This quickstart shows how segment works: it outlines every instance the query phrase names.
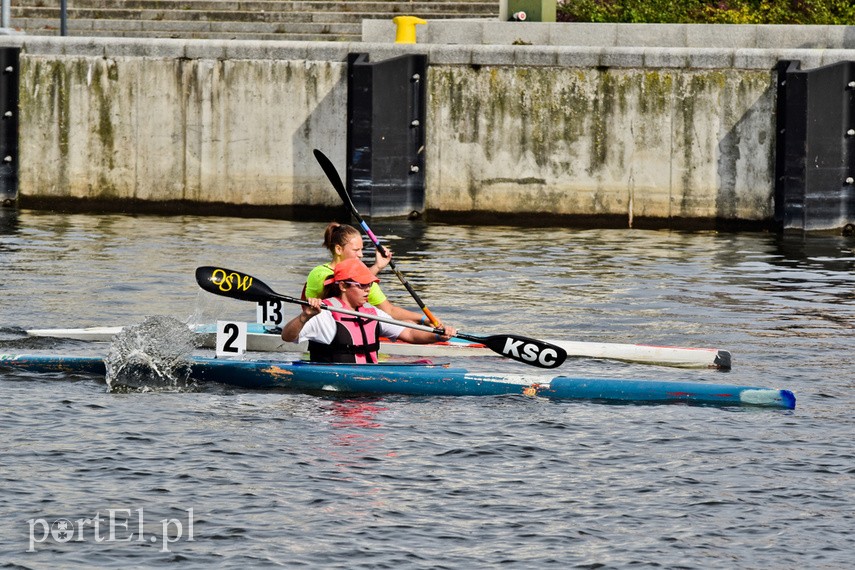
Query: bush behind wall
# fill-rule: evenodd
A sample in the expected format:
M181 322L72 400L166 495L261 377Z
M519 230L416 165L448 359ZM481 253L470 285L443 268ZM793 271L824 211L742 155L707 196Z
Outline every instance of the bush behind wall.
M717 23L740 24L837 25L855 25L855 3L849 0L616 0L558 0L557 20L568 22L631 23Z

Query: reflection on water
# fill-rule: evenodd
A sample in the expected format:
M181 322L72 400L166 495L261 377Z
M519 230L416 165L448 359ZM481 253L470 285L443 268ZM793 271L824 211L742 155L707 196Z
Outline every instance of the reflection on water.
M331 406L331 411L335 420L332 426L338 429L356 428L361 429L373 429L383 427L377 420L377 415L388 409L380 405L377 405L376 400L372 401L366 401L347 399L346 400L334 401Z
M18 230L18 211L16 208L4 207L0 207L0 236L5 235L12 235Z
M381 404L378 398L355 399L346 397L330 401L328 405L330 416L330 442L332 446L329 453L339 467L345 466L356 467L379 453L391 458L395 452L384 452L386 433L379 417L389 409Z

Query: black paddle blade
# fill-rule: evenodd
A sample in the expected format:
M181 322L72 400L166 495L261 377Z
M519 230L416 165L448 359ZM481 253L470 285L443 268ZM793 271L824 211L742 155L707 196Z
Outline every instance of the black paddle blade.
M508 358L531 365L543 368L555 368L563 364L567 357L566 350L558 346L539 340L517 335L492 335L481 340L488 348Z
M244 301L257 302L264 301L277 296L267 285L252 276L233 270L210 266L203 266L196 269L196 281L202 289L214 294Z
M345 205L349 207L352 212L358 214L349 195L348 195L344 185L335 167L327 156L317 149L313 149L313 154L333 186Z

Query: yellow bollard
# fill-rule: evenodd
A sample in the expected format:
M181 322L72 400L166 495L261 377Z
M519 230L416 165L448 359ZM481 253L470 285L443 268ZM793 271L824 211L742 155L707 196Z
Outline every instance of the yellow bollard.
M416 31L415 26L418 24L426 24L427 22L420 18L412 16L398 16L393 19L393 23L397 26L395 43L416 43Z

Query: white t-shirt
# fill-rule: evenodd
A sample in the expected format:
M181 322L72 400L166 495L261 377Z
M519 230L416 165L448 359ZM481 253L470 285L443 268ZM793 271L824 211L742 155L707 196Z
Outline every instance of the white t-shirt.
M335 336L337 329L335 320L331 312L323 309L320 314L316 315L305 323L297 338L296 343L312 340L325 344L331 344ZM382 322L378 322L378 335L384 337L388 338L393 341L397 339L400 334L405 328L401 326ZM391 319L391 316L379 309L374 308L378 316Z

